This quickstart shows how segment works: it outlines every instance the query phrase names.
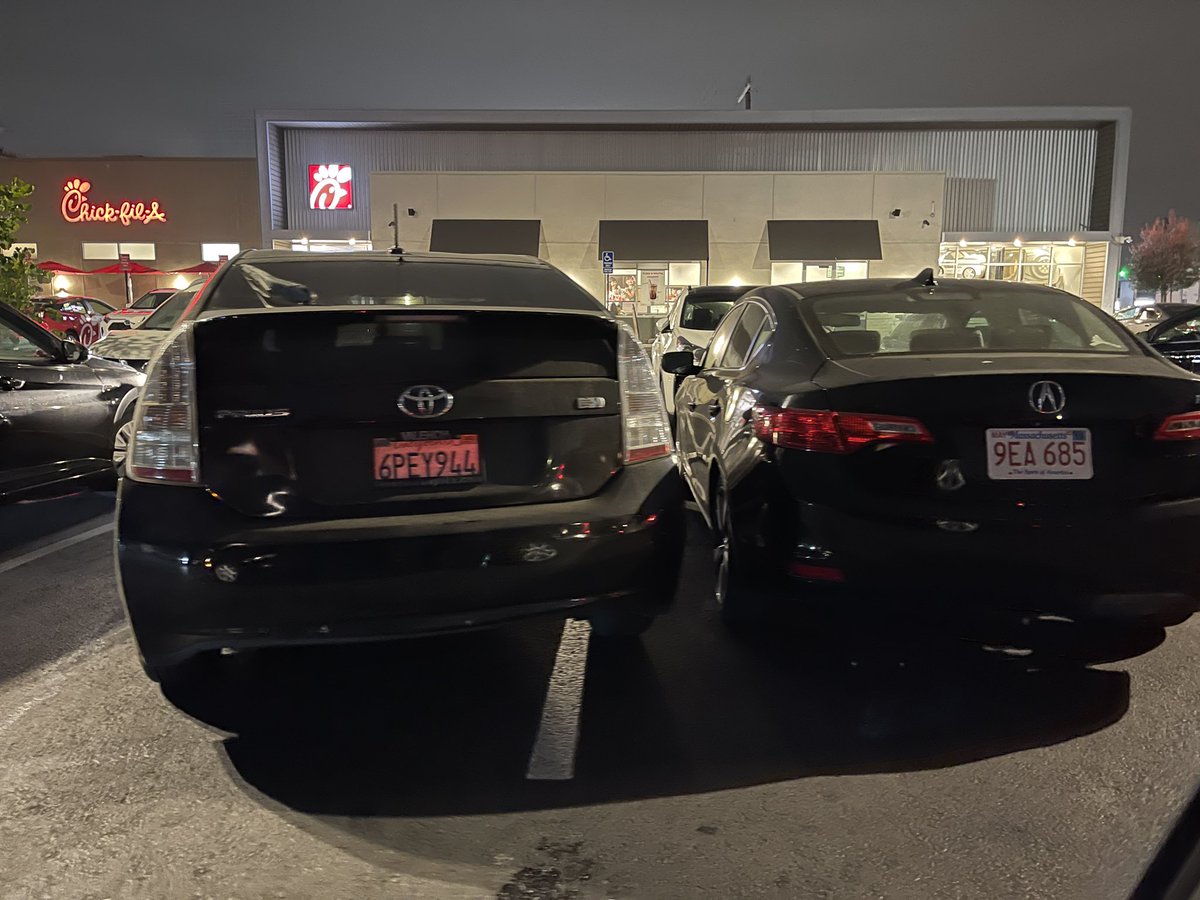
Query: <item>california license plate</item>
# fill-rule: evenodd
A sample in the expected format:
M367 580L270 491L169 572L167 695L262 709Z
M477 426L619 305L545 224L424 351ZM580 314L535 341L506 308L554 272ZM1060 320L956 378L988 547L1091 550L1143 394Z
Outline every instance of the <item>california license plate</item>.
M375 439L373 448L374 478L377 483L440 484L464 483L483 480L479 435L468 434L411 440Z
M1092 443L1090 429L1032 429L990 428L986 433L989 478L996 480L1084 480L1093 478Z

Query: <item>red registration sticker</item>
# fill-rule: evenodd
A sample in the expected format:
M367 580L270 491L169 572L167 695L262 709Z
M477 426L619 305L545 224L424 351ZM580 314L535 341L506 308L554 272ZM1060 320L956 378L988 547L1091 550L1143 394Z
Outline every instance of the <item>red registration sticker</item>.
M482 468L478 435L459 435L445 438L397 441L379 438L374 441L374 477L377 483L388 482L401 482L429 484L447 484L482 480Z

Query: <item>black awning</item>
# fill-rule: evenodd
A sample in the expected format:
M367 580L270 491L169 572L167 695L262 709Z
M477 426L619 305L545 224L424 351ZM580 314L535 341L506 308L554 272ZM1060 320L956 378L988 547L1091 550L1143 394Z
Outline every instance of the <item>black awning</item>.
M771 260L877 260L882 259L878 221L872 220L772 220L767 223L768 232L769 256Z
M616 260L639 261L682 261L707 260L709 256L707 220L602 220L599 224L599 251L601 255L606 251L613 252Z
M512 254L538 256L540 247L541 229L541 220L442 219L433 219L429 249L434 252L448 252L478 254Z

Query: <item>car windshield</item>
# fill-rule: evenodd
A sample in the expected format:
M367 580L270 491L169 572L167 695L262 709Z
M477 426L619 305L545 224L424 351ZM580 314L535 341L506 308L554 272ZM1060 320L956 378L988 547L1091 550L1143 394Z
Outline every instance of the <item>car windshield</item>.
M694 330L711 331L715 330L725 315L733 306L735 298L730 299L688 295L684 300L684 305L681 311L680 320L680 327Z
M1200 330L1200 317L1188 318L1165 327L1153 339L1154 344L1184 340L1193 341L1197 339L1197 335Z
M1134 341L1090 305L1063 293L1047 291L995 290L964 292L958 290L932 293L888 291L875 294L837 294L800 300L803 315L834 357L942 353L1031 353L1052 352L1128 354L1136 350Z
M1138 307L1127 307L1116 312L1114 316L1117 320L1122 321L1129 320L1137 317L1142 308Z
M138 330L169 330L176 325L198 292L198 288L176 292L160 305L157 310L148 317Z
M152 291L145 294L132 304L128 309L145 310L152 310L157 308L167 297L171 296L171 292L159 291Z
M591 310L603 308L592 296L556 269L541 266L494 263L427 261L399 256L392 258L353 258L347 254L335 259L306 257L294 259L253 261L233 266L220 281L205 308L210 310L300 306L388 306L455 305Z

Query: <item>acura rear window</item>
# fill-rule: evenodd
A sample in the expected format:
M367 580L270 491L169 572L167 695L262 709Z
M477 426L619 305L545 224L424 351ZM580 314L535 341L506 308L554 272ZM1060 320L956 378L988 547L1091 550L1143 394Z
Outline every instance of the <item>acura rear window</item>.
M588 310L603 309L595 299L564 274L553 268L477 263L428 262L400 257L387 259L313 258L249 261L234 266L221 279L207 305L208 310L306 306L389 307L443 305Z
M936 293L892 291L873 295L833 295L800 300L802 315L833 357L907 354L924 355L936 353L1015 353L1066 352L1109 354L1129 354L1136 348L1133 339L1088 304L1067 295L1043 291L992 291Z

